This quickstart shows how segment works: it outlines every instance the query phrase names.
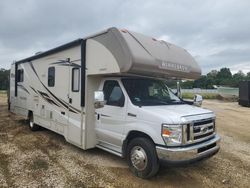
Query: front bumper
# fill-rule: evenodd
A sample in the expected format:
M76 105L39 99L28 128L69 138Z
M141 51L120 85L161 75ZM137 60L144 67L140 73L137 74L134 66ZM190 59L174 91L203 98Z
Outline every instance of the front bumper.
M179 164L184 163L189 163L201 160L209 157L215 154L219 151L220 147L219 145L220 141L220 137L216 134L214 137L204 142L195 144L196 145L177 147L168 147L156 146L156 150L158 157L160 160L164 160L164 162L171 163L175 163Z

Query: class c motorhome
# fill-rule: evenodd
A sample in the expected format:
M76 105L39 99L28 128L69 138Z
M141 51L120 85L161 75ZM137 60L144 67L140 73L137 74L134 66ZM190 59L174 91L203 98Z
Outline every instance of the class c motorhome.
M34 131L38 130L40 126L46 128L64 136L67 141L85 150L97 147L126 159L131 170L137 177L148 178L153 176L157 173L161 159L170 163L185 163L207 158L218 152L220 137L216 134L215 121L215 115L212 111L191 105L180 98L167 87L165 79L197 79L201 74L201 69L192 56L185 50L173 44L126 30L120 30L116 28L110 28L102 32L77 40L13 63L11 67L9 103L11 112L21 115L29 120L30 129ZM199 103L198 96L194 102Z

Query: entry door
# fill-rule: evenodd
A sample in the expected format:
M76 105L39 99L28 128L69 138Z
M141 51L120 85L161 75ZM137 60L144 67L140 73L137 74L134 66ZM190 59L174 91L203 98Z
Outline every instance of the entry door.
M103 90L106 102L106 104L103 108L97 109L96 108L97 117L96 115L97 121L96 127L97 139L99 140L99 144L110 148L119 151L121 148L122 143L121 142L125 121L126 107L125 98L122 89L119 84L118 81L112 80L107 80L104 84Z
M77 145L81 145L82 144L81 135L82 130L81 129L81 116L80 97L80 68L78 67L72 67L70 63L69 66L69 79L68 106L68 139L72 142Z

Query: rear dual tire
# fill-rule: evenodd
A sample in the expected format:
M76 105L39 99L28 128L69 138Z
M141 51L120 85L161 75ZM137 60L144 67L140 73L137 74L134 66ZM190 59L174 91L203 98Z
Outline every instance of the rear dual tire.
M151 178L151 177L155 176L159 169L159 161L156 152L154 143L150 140L150 139L142 137L138 137L140 138L135 138L129 142L127 149L127 158L129 167L133 174L134 174L138 177L145 179Z
M8 111L10 111L10 104L11 106L9 99L8 100Z
M34 123L34 118L33 113L30 113L29 116L29 127L31 131L38 131L40 128L40 126Z

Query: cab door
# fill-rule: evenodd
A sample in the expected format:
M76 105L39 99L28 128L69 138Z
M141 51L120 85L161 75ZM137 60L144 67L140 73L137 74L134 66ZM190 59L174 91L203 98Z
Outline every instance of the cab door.
M107 80L104 82L103 89L104 95L106 103L103 108L97 109L96 110L96 114L97 121L96 128L97 138L99 142L99 145L101 145L110 149L112 149L116 151L121 151L122 141L121 143L125 122L126 106L124 93L118 81L114 80Z

